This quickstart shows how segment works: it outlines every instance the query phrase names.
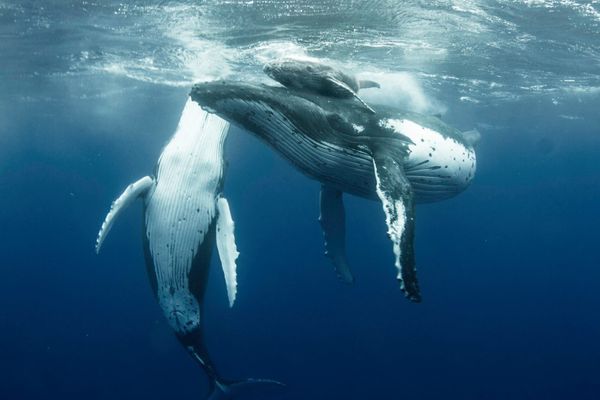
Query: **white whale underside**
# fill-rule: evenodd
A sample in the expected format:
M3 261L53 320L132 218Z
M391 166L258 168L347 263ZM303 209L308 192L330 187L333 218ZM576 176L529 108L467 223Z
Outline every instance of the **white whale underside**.
M268 139L263 138L289 161L308 176L341 191L372 199L378 199L376 192L376 179L374 174L372 157L365 151L344 148L328 142L317 141L306 135L296 133L296 129L288 119L265 103L257 101L239 100L224 100L224 109L233 110L244 110L249 120L269 131ZM458 141L408 119L387 119L385 124L414 142L408 146L410 152L403 164L405 173L412 187L416 202L431 202L447 199L461 192L468 186L474 175L476 167L475 153L472 147L467 147ZM268 120L262 117L269 114Z
M200 245L204 241L217 212L217 204L223 171L223 146L230 124L216 116L206 113L195 103L188 99L175 135L165 148L159 160L155 188L146 198L146 234L157 280L157 295L159 303L171 327L179 333L187 333L200 325L200 306L189 288L189 278L192 264ZM220 209L225 210L227 221L220 223L220 231L231 237L220 240L221 246L232 253L227 255L220 255L229 259L223 265L228 285L231 304L235 296L235 259L237 255L234 243L232 246L233 227L226 201L220 204Z

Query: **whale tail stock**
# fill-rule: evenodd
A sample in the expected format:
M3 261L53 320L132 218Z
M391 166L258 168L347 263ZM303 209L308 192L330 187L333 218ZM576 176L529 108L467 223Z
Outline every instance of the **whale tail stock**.
M262 394L268 388L284 387L284 384L275 380L263 379L227 380L221 377L214 365L205 347L203 337L203 333L201 329L197 329L185 335L176 335L181 344L186 348L192 357L202 368L206 374L209 380L209 393L206 398L208 400L223 400L236 399L241 395L255 393L257 392Z
M284 387L286 385L275 380L265 379L252 379L254 378L236 381L227 381L216 378L211 378L211 390L206 400L226 400L235 399L246 394L261 392L270 388Z

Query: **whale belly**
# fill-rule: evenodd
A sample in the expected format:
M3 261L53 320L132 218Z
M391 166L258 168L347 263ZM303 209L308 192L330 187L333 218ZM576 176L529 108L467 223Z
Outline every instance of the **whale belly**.
M190 275L195 264L202 263L202 268L208 268L208 260L211 254L198 254L204 251L210 252L211 245L205 251L201 245L207 240L212 240L210 233L216 211L216 198L222 183L223 163L222 152L229 124L217 116L206 113L196 103L188 100L175 135L162 152L157 168L156 187L146 202L146 233L147 247L151 256L156 284L156 297L171 327L179 334L185 334L199 327L200 323L200 296L189 288L194 285L198 286L198 282L190 282Z
M328 132L315 135L298 129L310 129L310 118L306 124L290 121L289 117L262 101L236 98L221 100L218 107L224 118L234 121L242 128L251 132L264 141L307 176L338 190L370 199L378 199L372 158L369 151L340 146L327 139ZM408 155L403 161L404 170L414 192L416 202L430 202L447 199L461 192L468 186L475 172L475 154L473 148L465 145L450 135L446 135L407 119L387 119L382 121L383 125L411 139L413 143L408 146ZM323 135L323 140L315 139ZM311 129L320 129L316 126Z
M371 156L365 151L345 148L330 142L317 140L308 135L298 131L298 127L281 113L274 110L265 103L258 101L245 101L231 100L223 102L223 109L226 109L229 115L244 115L244 121L238 121L241 128L249 131L265 142L308 177L335 188L361 197L376 198L375 188L376 184Z
M371 155L365 151L344 148L328 142L315 140L308 135L297 133L295 127L279 113L271 113L268 123L258 119L264 112L256 112L254 124L268 128L268 135L258 135L305 174L312 178L344 192L371 199L378 199L375 191L376 183ZM413 143L408 146L409 153L403 164L405 172L415 195L415 201L419 203L439 201L452 197L466 189L474 175L476 167L475 153L472 147L466 146L457 139L428 128L409 120L387 120L386 123L396 131L410 138Z
M454 196L467 188L474 176L476 168L476 160L474 148L465 144L451 135L447 135L407 119L391 119L386 121L386 124L397 132L411 139L412 143L408 146L409 152L404 164L404 170L413 190L417 202L431 202L443 200Z

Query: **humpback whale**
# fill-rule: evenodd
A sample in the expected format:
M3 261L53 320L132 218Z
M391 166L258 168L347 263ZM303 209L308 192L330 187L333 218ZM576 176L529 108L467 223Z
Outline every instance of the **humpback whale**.
M100 252L101 247L116 219L135 199L144 199L144 233L143 238L147 270L154 294L168 322L180 342L208 375L210 384L209 399L228 399L236 392L250 384L280 384L276 381L251 379L243 381L226 381L218 374L204 344L202 309L211 255L215 242L223 269L230 306L234 304L237 288L236 269L237 249L234 236L234 225L228 202L222 194L223 178L223 148L230 124L219 117L205 112L194 102L188 99L180 119L176 132L161 154L156 169L156 178L146 176L127 187L121 196L114 201L103 223L96 242L96 251Z
M368 80L359 80L354 76L312 58L296 58L288 57L269 62L263 67L263 71L269 76L283 85L289 88L297 90L303 90L316 93L325 96L341 98L354 98L360 102L367 110L374 113L374 110L361 99L357 93L360 89L367 88L380 87L379 83Z
M321 196L321 224L324 232L326 254L330 257L340 278L348 283L354 280L345 256L343 192L381 202L395 257L395 265L400 286L406 297L414 302L422 301L416 273L414 249L415 203L444 200L461 192L470 184L476 169L476 159L472 141L460 132L434 117L378 106L375 114L350 99L325 96L318 90L304 87L299 91L291 85L283 87L223 80L194 84L190 94L191 98L206 110L256 135L306 175L322 183Z

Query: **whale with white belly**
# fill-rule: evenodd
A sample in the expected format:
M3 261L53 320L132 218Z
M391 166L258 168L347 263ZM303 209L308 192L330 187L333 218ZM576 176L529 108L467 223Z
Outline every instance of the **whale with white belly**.
M444 200L454 196L467 188L475 175L476 159L472 141L465 135L434 117L378 107L372 112L351 99L334 98L305 90L231 81L217 81L195 84L191 92L191 98L207 110L253 133L268 144L306 175L322 183L320 220L324 232L326 253L332 260L341 279L348 282L354 281L345 256L345 225L342 192L381 201L385 214L389 237L392 241L401 289L410 300L419 302L421 297L416 275L414 248L415 203Z
M245 386L256 383L279 384L274 381L266 380L226 381L217 372L206 350L203 335L203 323L202 308L208 276L211 255L215 242L218 250L225 277L230 305L235 301L237 285L236 276L236 259L238 254L234 238L234 226L227 200L221 194L223 182L223 147L229 128L229 123L217 116L205 112L194 102L188 99L175 134L163 151L158 162L155 178L147 176L128 186L122 195L114 201L98 235L96 247L98 253L114 222L127 206L140 197L144 202L144 245L147 269L153 291L168 322L180 342L205 371L209 378L211 386L210 399L226 399Z

